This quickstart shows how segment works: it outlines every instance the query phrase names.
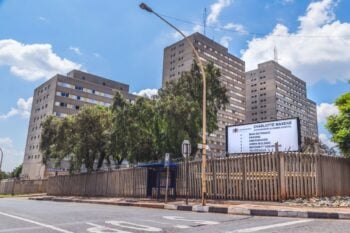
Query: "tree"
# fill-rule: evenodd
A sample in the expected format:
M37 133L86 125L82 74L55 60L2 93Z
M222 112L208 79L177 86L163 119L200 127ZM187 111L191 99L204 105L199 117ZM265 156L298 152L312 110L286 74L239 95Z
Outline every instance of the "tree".
M11 176L7 173L3 171L0 171L0 180L5 179L11 178L9 177Z
M190 72L185 72L178 81L169 83L166 88L161 90L157 98L149 99L140 96L132 103L124 99L117 91L110 109L99 106L86 106L76 115L60 119L56 117L48 117L43 124L42 140L40 147L45 159L54 159L58 162L65 158L70 158L71 171L79 170L83 164L89 172L101 167L105 160L109 165L113 159L119 166L125 158L130 162L142 162L162 159L166 152L170 152L176 157L181 157L181 144L184 139L189 139L193 147L191 151L196 152L197 143L201 141L202 117L202 78L198 66L194 64ZM210 133L217 129L217 114L219 110L224 108L228 101L226 94L226 88L221 85L219 80L220 72L213 64L207 64L205 68L207 80L207 132Z
M68 116L64 118L58 118L54 116L49 116L44 122L42 126L42 137L40 145L40 149L43 154L43 160L45 164L49 161L57 166L63 159L70 159L70 171L72 172L80 169L83 164L84 164L88 172L94 171L95 160L97 163L96 170L102 166L104 161L110 164L108 153L110 135L111 121L112 117L111 112L108 108L99 106L84 106L79 113L73 116Z
M43 161L47 166L50 161L50 165L54 166L58 166L63 159L68 157L73 154L74 146L74 126L75 124L73 116L68 116L64 118L60 118L53 116L48 116L42 125L42 136L40 144L40 149L43 154Z
M129 154L129 145L130 145L129 141L131 136L129 127L132 122L129 109L130 109L131 104L126 101L118 91L114 97L112 107L112 131L110 137L109 151L113 159L116 161L117 165L120 165Z
M19 178L22 171L22 164L14 168L12 172L10 173L10 177L13 178Z
M350 92L347 92L339 97L336 101L335 104L338 108L339 110L339 114L337 115L330 116L327 120L326 128L331 132L332 136L331 140L336 143L338 144L340 150L344 155L345 156L350 158Z
M43 121L42 126L42 128L40 146L40 151L42 152L43 156L42 160L44 164L47 164L49 158L54 158L55 156L53 155L55 151L55 141L59 122L57 117L53 116L49 116Z
M107 158L107 162L109 161L107 157L107 149L110 132L111 122L111 113L109 109L101 106L84 106L78 114L74 116L74 144L73 155L71 160L71 164L75 170L80 169L81 165L84 164L88 172L94 171L94 165L96 160L98 160L97 168L99 168L103 165L103 161Z
M113 123L111 137L110 150L113 157L117 162L117 164L121 164L124 159L126 159L131 162L136 162L156 160L160 157L161 153L159 149L162 142L156 139L159 132L158 120L159 120L156 108L157 103L156 100L152 100L141 97L137 98L134 104L127 102L118 92L114 98L114 102L112 106L113 116Z
M180 79L174 82L169 82L164 89L161 89L159 93L160 98L163 103L163 110L165 114L167 126L168 145L176 155L180 156L181 141L187 137L191 142L193 155L196 151L197 143L199 143L201 139L202 119L202 106L203 80L198 66L194 61L191 71L183 73ZM220 70L214 67L213 63L208 63L205 67L207 87L207 104L207 133L209 134L218 129L217 122L217 117L218 111L225 108L225 105L229 103L228 98L226 94L227 90L220 82L219 78L221 75Z
M193 147L192 150L193 154L196 150L197 145L201 138L200 134L201 130L201 108L198 103L193 101L189 101L183 96L177 96L169 94L170 95L164 95L159 102L159 111L162 119L164 119L163 126L163 139L164 143L163 148L164 148L163 153L168 152L174 155L172 157L181 157L181 144L184 139L189 139Z

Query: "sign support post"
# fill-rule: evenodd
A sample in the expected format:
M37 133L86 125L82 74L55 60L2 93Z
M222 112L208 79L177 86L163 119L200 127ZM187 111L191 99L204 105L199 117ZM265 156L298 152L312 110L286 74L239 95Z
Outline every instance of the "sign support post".
M188 189L189 191L188 187L188 183L189 175L188 177L189 173L189 169L188 156L186 156L186 205L188 205Z
M165 203L167 203L168 198L168 194L169 178L169 174L170 158L170 154L168 153L166 153L165 158L165 164L164 164L166 168L166 183L165 198Z
M182 144L182 153L185 159L185 163L186 179L186 187L185 191L186 201L186 205L188 205L188 183L189 167L188 160L191 153L191 145L189 141L188 140L184 140Z

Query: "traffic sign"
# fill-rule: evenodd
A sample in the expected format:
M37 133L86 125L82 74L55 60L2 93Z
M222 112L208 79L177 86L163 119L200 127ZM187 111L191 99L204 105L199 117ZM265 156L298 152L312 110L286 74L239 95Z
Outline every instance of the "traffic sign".
M169 167L170 165L170 155L171 154L167 153L165 155L164 163L164 167Z
M203 149L203 144L197 144L197 148L199 149ZM210 151L210 149L209 145L207 145L205 146L206 150Z
M191 153L191 145L189 141L190 140L184 140L182 143L182 154L184 157L184 158L188 157Z

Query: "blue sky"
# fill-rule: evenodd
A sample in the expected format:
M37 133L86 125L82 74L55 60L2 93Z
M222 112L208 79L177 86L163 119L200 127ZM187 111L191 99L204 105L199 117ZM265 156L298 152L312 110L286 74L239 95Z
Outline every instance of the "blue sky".
M77 68L129 84L132 92L139 92L146 89L158 89L161 85L163 48L181 38L157 18L139 9L138 5L141 1L89 0L0 0L0 145L5 153L3 169L9 171L22 162L27 131L31 99L34 88L56 73L67 73L70 69ZM181 0L173 1L147 0L147 4L187 33L202 31L203 13L207 8L207 36L228 47L231 53L246 60L247 70L256 67L257 63L272 59L274 46L278 48L279 62L308 83L308 97L317 102L318 106L321 139L330 145L327 133L323 126L325 117L338 112L332 103L341 94L350 90L350 86L345 81L350 78L350 16L348 12L350 1L342 0L322 0L316 1L298 0L200 0L193 1Z

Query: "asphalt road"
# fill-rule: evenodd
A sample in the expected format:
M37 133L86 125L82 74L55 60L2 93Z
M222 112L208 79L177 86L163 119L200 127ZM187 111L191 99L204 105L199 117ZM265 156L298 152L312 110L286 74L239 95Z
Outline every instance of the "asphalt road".
M0 232L37 233L51 232L76 233L81 232L106 233L161 232L246 232L281 232L285 233L298 232L350 232L350 221L346 220L323 220L269 217L255 217L221 214L202 213L133 207L129 207L59 202L33 201L18 198L0 198Z

